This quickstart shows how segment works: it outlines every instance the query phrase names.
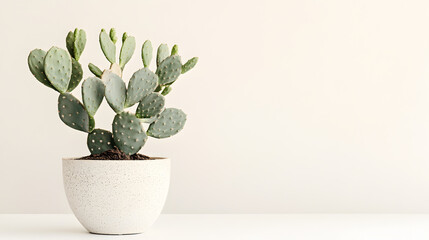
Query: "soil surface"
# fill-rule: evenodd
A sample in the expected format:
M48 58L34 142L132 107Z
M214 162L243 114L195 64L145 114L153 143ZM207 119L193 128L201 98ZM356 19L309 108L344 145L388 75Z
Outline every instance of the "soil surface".
M123 152L118 148L116 146L112 149L99 154L93 154L76 159L79 160L149 160L160 159L158 158L152 158L145 155L139 154L137 153L132 155L128 155Z

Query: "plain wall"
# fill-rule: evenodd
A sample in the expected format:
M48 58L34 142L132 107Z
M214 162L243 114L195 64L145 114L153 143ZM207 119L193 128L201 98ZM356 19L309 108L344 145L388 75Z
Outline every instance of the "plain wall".
M101 28L115 27L120 34L124 31L137 38L137 49L124 74L125 81L141 66L140 45L149 38L156 47L159 43L178 44L183 60L197 55L200 59L196 68L182 76L173 86L173 91L167 98L167 106L181 108L188 114L187 126L180 134L165 140L150 139L141 152L152 156L168 156L173 160L171 189L165 208L165 213L219 213L366 212L429 213L429 1L366 0L362 1L273 1L220 0L216 1L167 1L121 0L31 1L15 0L2 3L0 10L0 99L1 103L0 134L0 213L57 213L70 212L63 190L60 158L87 155L86 135L64 125L57 116L57 94L34 79L27 67L27 54L34 48L48 49L53 45L65 48L65 37L68 31L77 27L86 29L88 41L81 60L85 77L92 76L86 66L90 62L104 68L109 66L99 47L98 35ZM97 127L109 129L114 114L105 101L96 117ZM80 87L73 93L80 98Z

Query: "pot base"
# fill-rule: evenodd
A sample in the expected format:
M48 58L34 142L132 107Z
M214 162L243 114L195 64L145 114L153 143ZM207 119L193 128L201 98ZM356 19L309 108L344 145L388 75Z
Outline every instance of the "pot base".
M102 235L125 235L138 234L144 232L153 224L160 214L166 199L170 180L170 160L166 159L137 161L133 160L85 160L63 159L63 174L65 191L70 206L77 219L90 233Z

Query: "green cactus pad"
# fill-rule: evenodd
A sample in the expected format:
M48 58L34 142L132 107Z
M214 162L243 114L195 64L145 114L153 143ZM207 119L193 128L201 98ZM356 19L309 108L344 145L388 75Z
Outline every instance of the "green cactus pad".
M178 45L176 44L172 47L171 54L172 55L178 55Z
M100 68L99 68L95 65L91 63L89 63L88 66L89 70L96 76L100 78L101 78L102 73L103 73Z
M169 94L171 92L172 88L171 86L166 86L161 93L164 97L165 96Z
M60 118L64 123L70 127L80 131L87 132L90 130L89 123L89 116L83 105L81 104L79 100L69 93L61 93L58 99L58 110Z
M110 37L110 38L115 45L117 41L116 31L115 28L111 28L110 31L109 35Z
M47 78L44 71L44 60L46 53L46 52L40 49L35 49L30 52L30 53L28 57L28 65L31 72L39 82L40 82L46 86L51 88L57 91L52 85Z
M119 66L123 69L124 67L128 62L131 58L134 52L136 44L135 39L134 37L130 36L128 36L123 43L121 49L119 59Z
M73 58L72 59L72 73L67 92L71 92L73 90L78 86L82 79L83 75L83 71L81 65L78 61Z
M186 62L182 67L181 73L183 74L187 72L193 68L197 63L198 61L198 57L195 57L191 59Z
M142 46L142 59L144 67L148 67L149 66L152 59L152 54L153 50L151 42L148 40L146 40Z
M85 79L82 85L82 97L84 105L88 112L89 116L94 116L98 109L104 97L105 92L105 88L104 84L99 78L95 77L90 77L86 79Z
M185 124L186 120L186 114L182 110L173 108L166 108L160 115L149 127L147 131L147 135L156 138L166 138L172 136L176 134L181 130L182 130Z
M74 32L74 46L73 51L74 49L74 53L73 57L78 61L80 57L84 50L86 43L86 34L84 30L76 28Z
M158 115L163 109L165 105L165 98L161 94L152 92L141 100L137 108L136 113L136 117L141 118L152 118Z
M69 31L67 36L66 39L66 47L69 53L73 58L74 56L74 48L75 36L73 31Z
M67 36L66 39L66 46L69 53L74 59L79 60L80 57L85 47L86 43L86 34L84 30L75 28L74 32L70 31Z
M116 74L109 71L105 71L103 74L102 79L106 87L105 90L105 96L108 103L113 110L117 113L119 113L123 111L125 105L126 93L126 86L124 81L117 75Z
M112 126L115 145L127 154L131 155L137 153L143 146L147 140L147 136L144 130L142 125L136 116L130 113L123 112L116 115L113 122Z
M163 60L157 69L156 75L157 74L159 78L159 84L161 85L165 85L173 82L178 79L178 78L181 73L182 66L180 58L181 57L177 55L167 57L164 61Z
M115 146L114 142L113 135L112 133L106 130L100 129L95 129L90 133L88 135L87 140L87 144L89 151L90 149L91 154L99 154L111 149Z
M103 28L101 32L100 31L99 39L100 45L105 56L109 62L114 63L115 63L116 53L116 47L115 45L109 36Z
M72 59L70 55L66 50L56 47L52 47L47 53L45 57L44 64L44 71L47 77L50 82L59 92L63 93L67 91L71 76L72 72Z
M128 35L125 31L122 36L122 42L124 42L128 37Z
M155 74L147 68L143 68L135 72L132 76L130 80L128 85L127 96L125 104L125 107L129 107L133 105L149 94L154 91L157 86L158 82L158 78L156 74Z
M167 58L170 55L168 46L166 45L168 44L162 44L158 47L157 54L157 66L159 66L163 60Z
M183 74L187 72L193 68L197 63L198 61L198 57L195 57L189 60L183 65L182 64L182 68L181 73Z

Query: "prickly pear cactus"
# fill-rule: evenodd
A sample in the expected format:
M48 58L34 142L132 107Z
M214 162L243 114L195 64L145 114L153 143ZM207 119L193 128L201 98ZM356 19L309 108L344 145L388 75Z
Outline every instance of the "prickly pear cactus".
M149 68L152 58L153 49L151 41L147 40L142 44L141 55L143 62L144 68L136 71L131 77L127 87L122 78L122 74L125 66L130 60L135 50L136 42L135 38L126 33L122 34L122 44L117 64L116 57L116 45L117 40L116 31L112 28L109 33L102 29L99 35L99 42L103 53L111 64L104 70L89 62L88 67L95 77L86 77L81 86L82 103L70 93L79 85L83 78L82 66L78 61L85 47L86 41L86 34L84 30L76 29L68 33L66 39L66 50L54 46L46 52L40 49L35 49L28 55L28 65L31 72L39 82L59 92L58 103L58 113L61 120L69 127L87 133L87 145L91 154L99 154L116 147L126 154L131 155L136 153L143 147L149 136L156 138L165 138L175 135L184 127L186 120L186 114L181 110L173 108L165 108L165 97L172 89L171 84L175 82L181 74L187 72L196 65L198 58L192 58L182 65L177 45L174 45L170 52L167 44L162 44L158 47L156 55L156 71L152 72ZM116 112L112 126L112 132L94 127L96 123L94 118L104 98L112 109ZM135 113L131 113L126 109L138 103Z
M131 155L137 153L143 146L147 140L147 136L140 122L137 117L130 113L124 112L116 115L113 122L112 126L114 139L115 143L121 150L127 154Z
M171 55L178 55L178 45L175 44L172 48L171 53Z
M88 66L89 70L96 76L100 78L101 78L103 72L95 65L91 63L89 63Z
M66 38L66 46L70 54L74 59L78 61L85 47L86 43L86 34L84 30L76 28L73 32L71 30L68 34Z
M183 74L187 72L193 68L197 63L198 61L198 57L195 57L189 60L182 66L181 73Z
M186 120L186 114L182 110L174 108L166 108L160 115L149 127L147 131L147 135L156 138L165 138L170 137L176 134L181 130L182 130L185 124Z
M128 85L127 95L125 105L126 108L132 106L146 96L155 90L157 86L158 80L158 76L148 69L146 67L135 72L131 78Z
M165 97L162 95L158 93L152 92L152 93L143 98L140 102L137 108L136 112L136 116L139 118L152 118L158 115L163 109L165 105Z
M82 97L84 105L88 112L89 116L94 116L103 100L105 92L105 86L104 84L99 78L95 77L92 77L85 79L82 85Z
M110 63L115 63L116 55L116 48L115 44L107 33L103 28L101 32L100 31L99 39L100 45L105 56Z
M61 93L58 99L58 110L60 118L66 125L77 130L85 132L89 132L90 128L89 120L89 116L84 106L80 102L79 100L69 93Z
M175 55L167 57L165 60L164 59L158 67L156 72L159 78L159 84L161 85L165 85L173 82L177 80L180 75L182 70L182 66L180 58L180 56L176 55Z
M75 36L73 31L70 31L67 36L66 39L66 47L72 57L74 57L74 48L75 40Z
M40 82L46 86L56 90L55 88L50 82L47 78L44 71L44 61L46 53L46 52L40 49L35 49L30 52L30 53L28 57L28 65L31 72L39 82Z
M158 47L157 54L157 66L159 66L163 60L169 56L170 54L169 49L167 45L168 44L162 44Z
M81 66L79 62L73 58L72 59L72 72L68 88L67 87L67 92L71 92L72 91L78 86L81 81L83 77L83 71Z
M75 28L74 32L70 31L68 34L66 38L66 46L71 56L78 61L85 47L86 41L86 34L84 30Z
M124 81L117 75L111 72L107 71L103 74L102 79L106 87L105 90L105 96L108 103L113 110L117 113L118 113L122 112L125 106L126 94L126 86Z
M111 149L115 146L114 142L113 135L111 132L101 129L95 129L90 133L88 135L87 140L87 144L89 151L90 149L91 154L99 154Z
M75 29L74 34L75 41L74 42L74 56L73 56L77 61L79 60L81 55L84 50L86 43L86 34L84 30Z
M61 49L57 47L52 47L47 53L45 57L44 66L44 70L47 77L50 82L59 92L63 93L67 91L70 80L72 73L72 58L66 50Z
M116 44L117 40L116 31L114 28L111 28L109 34L109 36L113 43Z
M146 40L142 46L142 58L143 64L145 68L149 66L151 62L152 58L152 54L153 50L151 42L148 40Z
M128 62L131 58L134 52L136 44L135 42L135 38L131 36L127 36L125 40L123 42L120 53L119 62L119 66L123 69Z

